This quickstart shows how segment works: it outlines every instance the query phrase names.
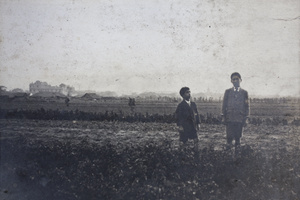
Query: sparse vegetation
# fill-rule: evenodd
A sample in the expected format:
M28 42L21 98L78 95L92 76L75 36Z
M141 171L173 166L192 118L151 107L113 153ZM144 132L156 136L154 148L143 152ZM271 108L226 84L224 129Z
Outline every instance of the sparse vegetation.
M174 124L156 123L134 123L118 122L74 121L16 120L0 120L3 131L1 147L2 151L2 172L10 171L13 176L9 177L5 173L1 176L2 182L7 181L6 189L2 184L0 196L10 199L16 199L14 194L18 189L27 195L26 199L39 199L38 194L42 193L45 200L53 199L194 199L297 199L300 194L300 164L299 160L300 152L297 140L293 139L299 128L282 129L279 125L270 127L263 125L259 128L251 125L246 131L247 144L242 146L239 157L234 157L234 152L223 150L222 145L225 140L220 135L224 126L205 124L200 133L200 151L196 152L188 146L183 149L178 148L177 133L174 128ZM28 192L24 192L24 188L33 188ZM8 187L17 182L16 188ZM6 177L14 180L2 180Z

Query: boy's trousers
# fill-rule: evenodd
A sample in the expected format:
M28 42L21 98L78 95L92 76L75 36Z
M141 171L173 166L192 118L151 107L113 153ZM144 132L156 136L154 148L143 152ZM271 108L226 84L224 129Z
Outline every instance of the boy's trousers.
M227 142L228 145L232 145L232 141L235 140L235 146L241 145L240 144L240 139L242 136L243 124L239 122L228 122L226 126L226 130Z

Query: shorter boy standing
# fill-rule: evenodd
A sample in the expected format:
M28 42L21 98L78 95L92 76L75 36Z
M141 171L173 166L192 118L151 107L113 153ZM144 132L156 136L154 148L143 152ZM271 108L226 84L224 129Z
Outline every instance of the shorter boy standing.
M233 84L233 88L227 89L225 92L223 100L222 111L223 121L226 126L227 149L231 149L233 138L235 141L235 148L239 147L242 134L243 126L245 126L249 115L249 111L248 92L240 87L240 82L242 81L240 73L234 72L231 76L231 83Z
M177 124L180 136L179 140L185 144L188 140L189 139L193 139L194 141L194 146L195 150L198 150L198 138L197 131L200 127L200 123L199 116L196 104L190 100L191 96L191 92L189 88L187 87L183 87L179 92L183 99L183 101L182 102L178 104L176 111Z

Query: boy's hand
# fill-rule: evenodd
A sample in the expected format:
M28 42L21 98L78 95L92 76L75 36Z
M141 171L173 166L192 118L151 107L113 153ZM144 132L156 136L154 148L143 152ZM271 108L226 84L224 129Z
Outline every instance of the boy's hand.
M199 131L201 126L199 125L201 124L197 124L197 130Z
M185 131L183 130L183 126L178 126L177 130L180 132L181 132Z
M226 124L225 116L222 116L221 124L222 123L223 125L227 125Z
M246 127L248 123L248 117L245 117L244 121L243 119L243 127Z

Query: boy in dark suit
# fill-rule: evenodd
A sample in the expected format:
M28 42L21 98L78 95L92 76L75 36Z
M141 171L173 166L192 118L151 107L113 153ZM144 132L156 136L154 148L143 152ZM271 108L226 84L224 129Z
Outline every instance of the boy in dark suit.
M190 89L187 87L183 87L179 92L183 99L183 100L177 107L176 112L177 124L180 136L179 140L185 144L188 140L189 139L193 139L194 141L194 146L195 150L198 150L198 139L197 130L199 130L200 126L199 113L198 115L197 107L195 103L190 101L191 95Z
M227 89L225 92L223 100L222 111L223 122L226 126L227 148L228 149L232 148L232 144L233 138L235 141L235 149L240 146L240 141L242 134L243 126L246 126L246 123L249 116L249 109L248 92L240 87L240 82L242 81L240 73L234 72L231 76L231 83L233 84L233 88Z

